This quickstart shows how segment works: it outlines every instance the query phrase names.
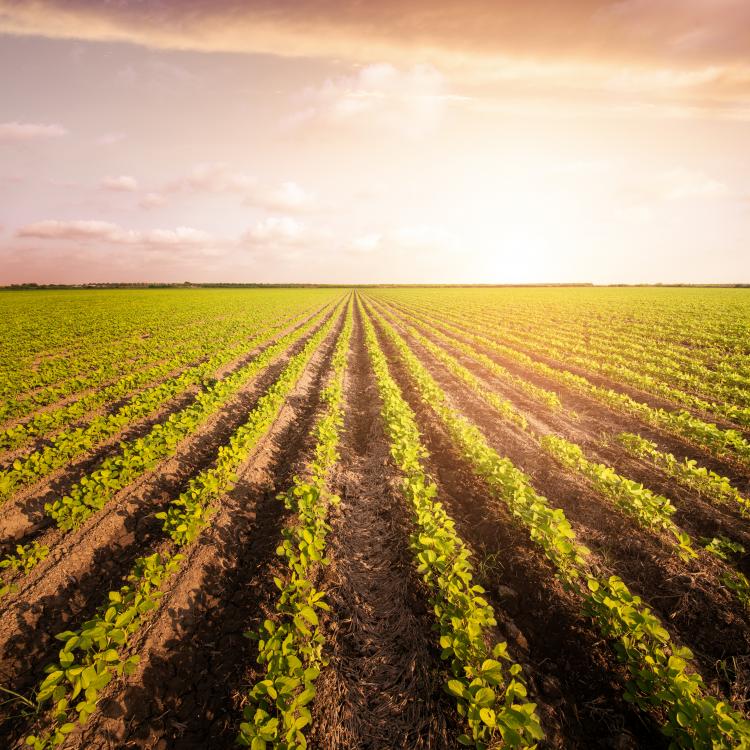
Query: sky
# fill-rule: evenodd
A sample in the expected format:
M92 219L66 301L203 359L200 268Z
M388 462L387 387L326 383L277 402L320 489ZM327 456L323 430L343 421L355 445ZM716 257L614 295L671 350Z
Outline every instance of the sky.
M743 0L393 0L365 3L354 0L117 0L0 0L0 283L78 283L120 281L395 283L750 283L750 2Z

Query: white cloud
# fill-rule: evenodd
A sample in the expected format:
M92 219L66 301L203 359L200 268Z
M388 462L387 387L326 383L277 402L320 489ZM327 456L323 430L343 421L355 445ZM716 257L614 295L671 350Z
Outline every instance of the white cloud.
M293 181L286 181L273 187L263 184L254 176L244 172L231 169L225 162L210 162L197 165L186 175L165 185L160 192L151 195L160 195L163 201L158 204L163 206L167 194L186 193L222 193L242 195L244 205L255 207L270 211L301 212L313 209L316 205L315 196Z
M426 259L452 256L460 247L460 240L443 226L429 224L419 224L392 228L383 232L372 232L353 238L348 247L359 255L380 255L385 258L402 258L405 254L411 257L422 257Z
M297 128L313 124L334 125L353 124L369 126L379 130L395 131L400 134L415 137L434 130L442 119L447 102L463 99L446 93L445 78L432 66L418 65L403 71L385 62L364 66L356 74L327 79L321 86L307 88L299 95L299 109L282 122L286 127Z
M232 170L226 163L218 162L196 164L189 174L169 184L164 188L164 192L203 192L222 193L226 192L245 193L257 185L257 179L250 175Z
M728 195L730 191L727 185L705 174L683 169L675 169L660 175L657 181L661 186L664 197L670 200L676 200L684 198L707 198L722 197Z
M58 124L23 123L15 121L13 122L0 123L0 141L23 141L39 139L47 139L65 136L68 132L65 128Z
M143 231L126 229L114 223L95 220L75 220L69 221L45 220L19 228L16 233L16 237L46 240L85 242L93 241L104 242L113 245L136 246L144 248L199 246L216 242L214 237L204 231L189 227L181 226L174 229L158 229Z
M134 177L127 175L121 175L119 176L109 176L104 178L100 183L100 187L101 187L107 190L118 192L134 192L138 190L138 182Z
M280 208L286 210L300 210L311 206L314 197L296 183L289 181L283 183L278 187L269 192L267 198L266 205L273 208Z
M287 244L296 244L302 241L305 226L293 218L285 216L271 216L260 221L246 233L245 237L252 243L261 243L268 244L276 242Z

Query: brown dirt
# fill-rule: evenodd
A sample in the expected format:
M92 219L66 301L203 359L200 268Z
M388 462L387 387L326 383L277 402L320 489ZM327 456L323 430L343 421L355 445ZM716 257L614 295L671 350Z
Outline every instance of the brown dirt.
M397 471L392 464L379 413L380 403L363 340L361 321L357 314L346 382L345 426L339 471L333 485L342 501L333 519L328 551L332 564L325 569L321 585L332 611L322 620L330 662L317 681L318 692L314 704L310 745L320 750L414 748L454 748L461 730L452 700L441 690L445 675L431 628L434 621L427 604L427 594L415 571L408 546L408 534L412 529L405 503L399 492Z

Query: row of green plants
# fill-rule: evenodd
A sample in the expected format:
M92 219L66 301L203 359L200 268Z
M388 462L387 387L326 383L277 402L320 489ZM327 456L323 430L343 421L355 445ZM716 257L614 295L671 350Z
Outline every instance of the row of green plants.
M516 748L534 748L543 735L535 704L527 700L527 690L520 665L513 662L505 642L492 643L492 631L496 624L494 610L484 597L484 590L474 583L469 550L456 532L454 523L436 497L438 488L428 477L423 464L427 452L423 445L413 412L404 399L389 370L387 361L379 345L371 322L363 315L366 343L382 403L381 411L393 459L402 474L402 490L412 508L416 528L410 539L410 546L420 573L428 588L437 626L442 659L448 662L451 673L445 688L457 701L458 711L467 723L470 731L458 737L460 744L482 749L497 745Z
M587 478L596 489L622 511L636 520L638 524L649 530L665 532L673 537L673 541L680 557L686 562L697 557L690 537L673 522L672 516L675 512L675 508L669 499L650 490L640 483L619 474L610 467L587 459L579 446L553 434L542 435L539 441L541 447L561 465Z
M536 373L553 380L627 415L635 417L646 423L704 449L717 458L750 468L750 442L737 430L723 429L712 423L706 422L684 411L676 412L650 406L636 400L621 392L595 385L585 378L563 369L554 368L496 340L475 333L464 327L456 326L442 319L436 321L439 326L461 337L468 338L478 345L514 360ZM446 313L446 317L452 320L453 315Z
M329 509L340 501L328 488L330 475L339 458L338 445L343 423L343 403L344 380L352 328L351 307L333 353L331 379L321 395L324 411L311 432L315 445L313 457L302 476L296 476L290 489L278 496L295 518L295 523L284 529L282 543L276 552L284 558L288 577L274 579L279 590L275 619L266 619L260 631L247 633L248 637L258 640L258 663L265 666L264 675L249 691L238 733L238 744L257 750L264 750L268 745L279 750L298 750L306 747L305 730L311 720L309 705L316 695L315 683L321 669L326 663L323 652L324 638L320 630L319 610L328 610L324 592L315 588L314 579L319 567L329 562L325 555Z
M698 464L697 460L686 458L680 460L671 453L660 450L656 443L633 433L622 433L617 436L618 443L630 454L646 461L683 485L718 503L736 505L744 517L750 515L750 498L746 497L734 486L728 478Z
M478 290L404 290L377 290L376 296L409 303L441 314L446 310L458 310L470 317L475 314L490 315L502 326L525 332L540 328L544 330L573 329L583 339L636 345L637 359L662 354L689 369L691 364L701 363L721 378L742 386L743 380L735 381L732 376L750 377L750 348L747 343L746 315L742 298L732 291L701 291L702 300L692 305L688 299L689 292L639 292L635 290Z
M535 385L527 380L516 375L484 354L477 351L463 342L449 337L441 331L428 323L420 321L420 328L428 333L430 337L442 342L461 352L490 372L496 377L521 391L535 401L555 411L563 409L558 395L555 392ZM414 316L400 308L399 313L411 323L415 323ZM433 342L421 335L420 341Z
M0 472L0 502L7 499L20 487L37 481L56 469L66 465L70 460L85 453L119 432L133 421L149 414L188 388L208 378L210 384L216 368L223 359L220 354L211 361L142 392L129 403L113 414L95 418L86 427L69 430L57 436L49 445L22 458L17 458L9 468ZM240 386L248 372L257 372L256 362L261 358L267 359L264 353L229 376L212 384L198 394L194 402L184 409L170 416L163 425L156 425L150 434L158 436L161 443L167 443L171 434L191 429L191 424L198 424L195 420L211 413L214 406ZM249 351L273 339L273 333L268 331L243 345L242 351ZM270 350L276 351L295 338L304 327L281 338ZM101 482L87 477L85 486L107 483L113 479L110 467L103 467L104 475L99 475L108 482ZM72 496L53 503L53 508L79 505L78 499ZM142 455L148 456L148 449L143 446L144 438L131 442Z
M750 407L750 378L718 371L676 351L676 347L668 347L666 352L663 343L656 349L646 344L641 337L637 342L629 338L623 331L615 332L601 327L589 335L580 325L555 323L541 317L534 319L527 317L522 324L518 321L504 321L504 325L524 337L530 336L545 345L548 340L548 335L552 335L555 346L564 352L573 351L577 354L594 358L607 367L624 368L628 376L634 373L647 373L659 380L716 401ZM633 365L637 361L638 371L633 370Z
M190 311L174 312L160 322L157 335L128 335L120 339L115 329L107 328L68 347L63 357L56 355L48 360L43 360L36 371L7 379L2 389L6 403L0 405L0 421L22 417L37 410L90 389L99 390L120 378L138 372L173 356L174 352L192 348L196 341L228 340L251 334L257 318L272 320L274 311L260 308L256 315L248 316L246 311L239 317L232 316L231 322L220 318L212 320L200 320Z
M554 566L562 583L581 597L585 612L592 617L605 637L612 640L617 654L626 667L629 675L624 696L643 709L653 710L674 747L689 748L750 748L750 722L727 702L710 694L696 668L689 650L674 643L659 619L617 576L608 576L599 570L588 549L580 543L563 511L552 507L546 499L535 492L528 478L509 461L496 453L478 428L453 409L445 394L399 335L382 318L378 318L382 331L393 344L424 403L430 407L444 426L458 451L522 525Z
M100 510L117 492L131 484L140 475L155 468L163 460L173 454L182 441L222 407L244 385L264 371L281 353L301 339L318 321L317 316L301 327L283 336L266 348L243 367L200 393L196 400L182 411L175 413L145 436L123 445L120 453L105 460L99 468L73 487L67 495L45 506L45 510L60 530L67 531L78 528L92 515Z
M689 387L709 392L703 397L664 382L668 377L661 367L650 367L639 360L632 360L610 353L600 354L591 342L581 343L574 338L563 340L555 329L531 333L527 329L520 334L511 333L505 326L500 334L495 327L494 332L507 345L519 347L533 354L542 354L560 362L579 367L584 371L613 378L617 383L627 383L648 393L658 395L678 405L723 418L742 426L750 426L750 408L726 401L733 394L723 387L712 387L701 384L696 377L691 380ZM738 398L745 400L749 397L745 390L737 388ZM483 323L486 319L482 317L472 319ZM633 369L636 362L638 369Z
M174 454L181 442L222 407L242 386L263 371L280 353L303 337L316 323L317 317L311 319L298 329L285 335L240 369L204 390L191 405L169 417L165 422L155 425L147 435L122 444L118 453L105 459L97 469L85 476L69 490L68 494L45 505L45 514L53 520L60 531L66 533L81 527L90 517L100 510L121 490L127 487L139 477L157 467L160 462ZM0 584L0 598L15 591L20 573L15 567Z
M604 497L611 501L621 510L637 520L639 524L650 530L663 530L672 534L683 559L689 560L695 556L689 537L670 520L676 509L667 498L655 494L641 484L620 475L613 468L587 460L580 446L554 434L540 434L535 430L530 430L531 437L562 466L586 477ZM449 371L466 384L486 403L495 409L502 420L526 430L529 426L511 403L506 401L497 406L497 396L475 375L454 357L427 339L413 326L405 324L406 331L421 343L441 361ZM390 323L403 321L390 315L379 308L379 312ZM466 350L467 356L474 350L467 346ZM508 418L509 413L515 412L516 418Z
M587 459L580 446L554 434L541 435L532 430L532 435L542 449L554 458L560 465L585 477L602 496L644 528L653 532L665 532L677 554L686 563L696 558L695 544L689 535L673 522L674 507L669 499L650 490L640 483L619 474L610 467ZM519 426L516 420L508 420L507 412L513 406L504 401L499 409L495 404L497 396L489 391L479 379L452 356L432 344L428 348L436 353L449 370L467 384L506 421ZM750 582L745 575L730 566L720 574L720 581L734 593L742 605L746 607L750 604ZM413 326L406 326L409 333L425 343L430 344ZM714 548L709 545L705 549L721 559L723 564L731 562L726 556L717 554ZM386 315L387 320L393 321L393 317Z
M46 437L61 428L79 421L93 410L129 397L128 405L132 403L141 389L158 385L163 378L174 380L192 372L192 377L183 378L184 388L197 384L205 384L210 381L214 371L226 365L247 351L247 336L237 340L221 340L206 337L189 346L183 346L164 360L139 371L131 372L110 385L85 394L73 401L57 408L39 412L29 420L0 431L0 450L15 450L40 437ZM272 333L293 322L289 321L270 326L259 324L254 326L253 334L257 338L258 333L270 328Z
M151 292L72 292L3 298L0 302L5 323L0 343L0 398L13 409L22 406L23 413L91 388L99 388L129 372L150 365L200 339L232 340L251 335L259 319L271 321L334 301L341 293L327 290L283 290L243 292ZM0 407L0 419L6 418Z
M26 744L36 750L58 747L78 725L85 725L96 707L102 691L115 676L132 673L139 661L138 656L127 653L135 634L140 631L148 614L157 607L165 584L180 568L184 557L178 552L195 539L209 523L216 510L216 501L234 487L239 468L269 429L315 353L332 330L338 316L334 313L308 340L302 350L291 358L280 375L261 397L245 422L219 450L214 464L193 477L179 497L173 500L166 511L156 514L169 541L160 550L138 559L125 584L119 589L111 592L95 616L76 631L66 631L56 636L63 644L57 661L46 668L46 676L35 694L39 711L51 704L49 727L45 731L26 737Z
M515 407L508 399L503 398L496 393L484 387L480 380L475 376L454 357L449 354L412 326L408 326L407 329L410 335L446 367L446 369L480 395L489 405L495 409L504 420L523 430L528 430L528 420Z

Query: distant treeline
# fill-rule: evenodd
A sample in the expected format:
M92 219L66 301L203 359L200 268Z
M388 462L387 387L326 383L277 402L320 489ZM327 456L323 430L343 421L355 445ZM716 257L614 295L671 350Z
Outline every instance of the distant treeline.
M701 288L750 288L750 283L702 284L670 283L642 284L596 284L589 282L516 284L335 284L309 283L195 283L191 282L175 283L125 283L114 282L108 283L73 284L46 284L28 283L0 286L0 290L20 291L33 290L98 289L152 289L221 288L505 288L608 287L626 288L632 287Z

